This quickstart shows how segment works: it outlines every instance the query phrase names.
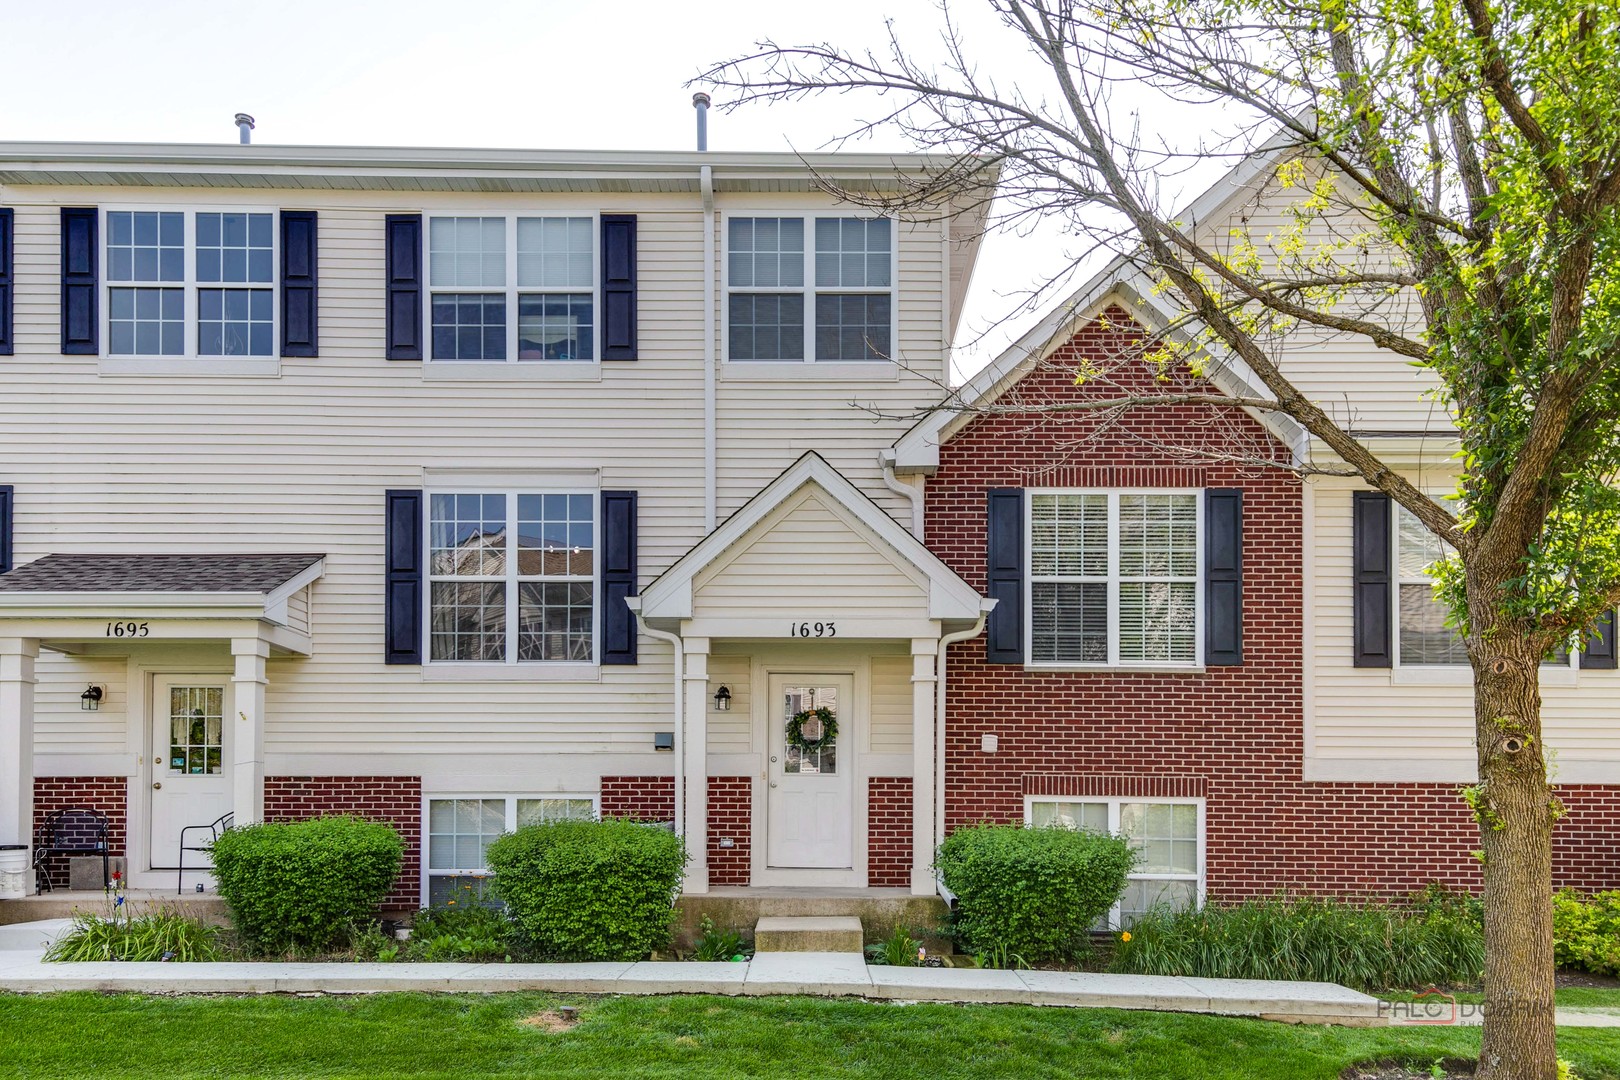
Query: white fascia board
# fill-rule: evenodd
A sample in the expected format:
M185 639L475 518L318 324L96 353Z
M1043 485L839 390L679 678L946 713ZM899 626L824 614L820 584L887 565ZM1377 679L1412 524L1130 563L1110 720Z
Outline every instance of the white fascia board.
M98 612L107 612L109 617L138 618L180 615L196 618L261 618L264 612L265 595L257 592L57 591L0 591L0 617L48 617L53 614L64 617L83 618Z
M645 619L690 619L693 611L692 581L700 572L745 538L778 507L808 483L815 483L895 553L930 578L929 607L931 619L975 619L982 607L979 594L890 516L814 451L806 453L649 585L640 595L640 611Z

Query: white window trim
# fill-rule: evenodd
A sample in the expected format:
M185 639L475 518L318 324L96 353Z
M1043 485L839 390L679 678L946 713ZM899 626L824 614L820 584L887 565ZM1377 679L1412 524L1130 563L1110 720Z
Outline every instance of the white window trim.
M1192 798L1114 797L1041 795L1025 795L1024 800L1024 822L1027 827L1033 825L1033 805L1039 802L1105 804L1108 808L1108 832L1113 835L1120 835L1121 804L1192 805L1197 808L1197 845L1196 904L1200 909L1206 903L1206 869L1207 857L1206 800L1200 797ZM1128 881L1145 880L1156 881L1161 880L1194 881L1193 875L1173 874L1132 873L1127 876ZM1108 926L1112 929L1120 929L1121 907L1117 900L1108 913Z
M98 329L101 345L99 356L102 375L190 375L279 376L281 360L281 264L280 207L253 205L221 205L183 202L177 203L111 204L98 207ZM195 216L199 213L269 214L272 218L271 237L272 280L268 283L199 283L196 278ZM148 285L111 281L108 274L109 214L120 212L181 213L183 222L183 281ZM198 352L199 328L198 288L262 288L272 293L272 350L269 356L202 355ZM111 292L112 288L181 288L183 293L185 351L178 355L149 356L111 352Z
M1093 671L1195 673L1204 672L1205 602L1205 509L1202 488L1132 488L1030 488L1025 490L1023 510L1023 612L1025 669L1046 671ZM1124 495L1194 495L1196 519L1195 555L1196 559L1195 594L1194 659L1188 662L1123 661L1119 654L1119 552L1118 497ZM1075 661L1033 662L1033 508L1035 496L1104 495L1108 496L1108 543L1109 571L1107 579L1109 623L1108 636L1109 660L1105 663L1087 663Z
M505 485L441 483L424 489L422 548L424 563L422 598L422 635L423 681L588 681L600 678L601 595L601 553L602 549L600 489L577 485ZM592 640L590 661L518 661L516 643L519 582L523 580L514 574L517 531L517 497L521 495L589 495L592 499L593 540L596 546L592 561ZM506 502L506 530L511 553L507 561L514 571L505 577L507 635L504 661L432 660L432 585L436 579L431 570L432 498L436 495L476 495L504 495Z
M431 803L437 801L504 799L506 804L505 834L516 830L516 810L518 801L534 799L565 799L591 802L593 816L600 820L600 803L598 795L580 792L524 794L476 793L423 793L421 801L421 867L419 877L419 894L421 906L426 907L430 899L430 879L434 877L489 876L488 868L444 870L430 869L430 825Z
M814 283L815 221L823 219L880 219L883 215L843 212L761 208L721 212L720 217L720 272L722 303L719 315L722 357L736 375L771 378L773 371L790 371L802 378L896 378L899 367L899 258L901 233L898 219L891 218L890 284L887 289L825 289L829 293L889 294L890 300L890 356L885 360L817 360L815 356L815 298L818 291ZM734 290L730 280L729 222L733 218L800 218L805 222L804 283L801 287L735 287L736 292L752 294L802 295L805 299L804 360L731 360L729 330L730 299Z
M424 294L422 333L425 380L478 380L528 378L599 380L601 376L602 304L600 210L487 210L457 208L424 212L422 245ZM521 218L588 218L591 223L591 264L593 285L589 289L517 285L517 220ZM503 218L505 222L505 285L501 287L434 286L431 278L431 224L434 218L469 218ZM592 358L588 360L519 360L518 299L520 295L575 294L588 290L592 297ZM470 360L438 359L433 356L433 295L437 293L468 295L504 293L507 313L506 360Z

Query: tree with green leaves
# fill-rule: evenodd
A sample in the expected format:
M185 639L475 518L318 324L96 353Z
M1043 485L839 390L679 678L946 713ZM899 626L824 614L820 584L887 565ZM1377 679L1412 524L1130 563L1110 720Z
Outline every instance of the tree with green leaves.
M730 108L826 93L871 94L879 112L857 132L898 128L916 148L942 154L951 162L901 196L839 191L845 198L903 216L972 196L984 168L1000 169L997 222L1040 222L1110 246L1149 275L1184 317L1147 358L1169 374L1166 394L1104 394L1080 408L1150 408L1170 400L1281 413L1308 433L1321 458L1274 461L1278 468L1356 476L1388 496L1446 545L1437 588L1465 645L1473 679L1478 781L1464 793L1479 825L1485 914L1487 1015L1478 1077L1554 1079L1551 835L1563 811L1550 785L1538 677L1543 658L1579 642L1620 596L1620 217L1620 63L1620 4L1560 0L989 0L1002 32L1014 35L1029 62L983 69L951 11L943 6L938 62L920 61L891 23L888 49L854 53L829 44L790 47L768 42L701 75ZM1424 370L1458 444L1456 492L1436 499L1403 475L1334 403L1314 400L1290 379L1290 351L1326 335L1359 340L1369 352L1402 357ZM1218 155L1234 160L1262 152L1275 162L1272 188L1294 191L1288 222L1252 236L1241 226L1216 238L1163 203L1159 190L1176 171ZM1185 389L1216 357L1232 357L1261 384L1250 394ZM1175 108L1175 131L1141 122Z

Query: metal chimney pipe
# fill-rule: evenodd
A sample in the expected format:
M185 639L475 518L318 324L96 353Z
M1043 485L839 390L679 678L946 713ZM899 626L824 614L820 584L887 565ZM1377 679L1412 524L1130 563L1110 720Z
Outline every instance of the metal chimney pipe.
M255 126L254 118L250 115L245 113L237 113L234 118L239 130L240 144L245 145L251 144L251 133Z
M707 130L707 116L711 100L709 94L702 92L696 92L693 97L692 102L696 112L697 151L707 151L708 147Z

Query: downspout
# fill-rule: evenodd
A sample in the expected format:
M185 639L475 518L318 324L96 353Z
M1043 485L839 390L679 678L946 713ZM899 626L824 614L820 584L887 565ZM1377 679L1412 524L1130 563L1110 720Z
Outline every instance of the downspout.
M704 165L699 168L703 205L704 314L704 527L706 535L715 529L717 515L717 469L716 336L715 304L716 300L715 232L716 220L712 166Z
M977 637L983 632L989 612L998 601L983 599L980 615L972 628L943 636L940 640L936 660L936 713L935 744L936 753L935 772L935 842L940 843L945 839L946 801L945 783L946 763L945 736L946 724L946 676L948 647L952 644Z
M924 505L921 490L899 480L894 472L896 453L891 447L879 450L879 458L884 482L888 489L906 499L910 508L910 521L909 532L921 542L924 536Z
M675 762L674 785L674 823L676 836L685 836L684 801L684 659L683 641L679 635L653 628L647 625L639 609L640 597L628 597L627 602L635 612L639 630L653 638L671 643L673 651L674 695L674 746Z

